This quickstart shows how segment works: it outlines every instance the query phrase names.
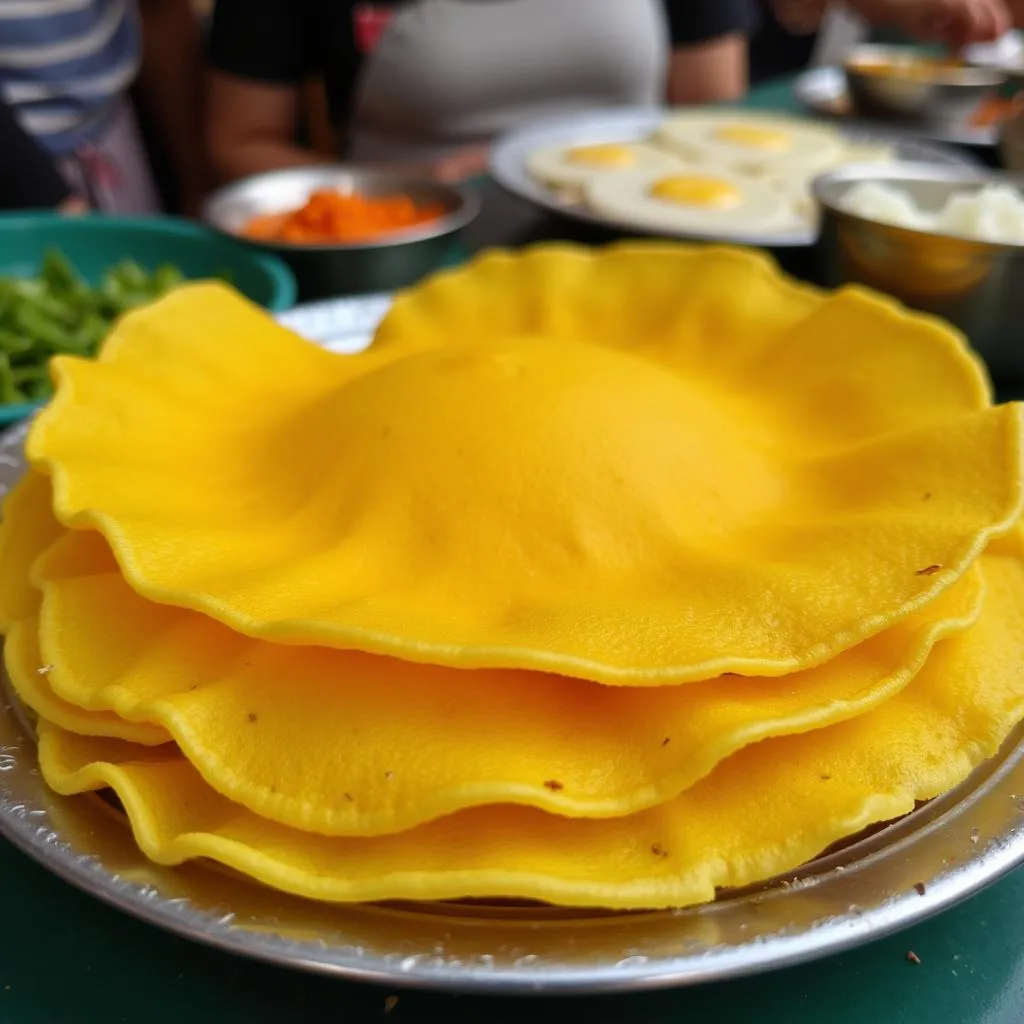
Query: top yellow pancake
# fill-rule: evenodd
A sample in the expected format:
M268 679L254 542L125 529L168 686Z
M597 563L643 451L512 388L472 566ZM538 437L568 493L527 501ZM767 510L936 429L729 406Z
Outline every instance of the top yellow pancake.
M1021 510L1021 407L992 407L983 373L954 331L865 292L850 290L831 296L791 283L760 256L733 250L635 244L595 252L560 246L489 255L401 296L366 353L342 357L306 344L223 286L193 285L121 320L97 360L55 359L56 397L31 430L28 457L54 479L55 512L64 525L96 527L107 537L130 585L152 600L199 610L248 635L284 642L350 648L450 666L542 669L608 683L646 685L701 680L727 671L773 676L817 665L918 610L957 579L991 537L1005 531Z

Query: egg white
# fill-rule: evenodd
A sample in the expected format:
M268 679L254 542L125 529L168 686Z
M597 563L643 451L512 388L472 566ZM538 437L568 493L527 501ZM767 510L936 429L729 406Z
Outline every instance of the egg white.
M770 172L767 177L776 191L790 203L799 222L805 225L814 225L818 219L817 205L812 195L812 183L817 176L849 165L866 163L885 164L894 162L897 158L894 148L883 143L844 142L844 146L838 155L827 163L816 168L798 167Z
M755 114L712 114L697 111L675 113L666 118L653 134L652 143L678 155L689 162L717 164L741 174L762 175L797 169L814 171L841 157L846 144L840 133L831 126L777 117L766 117ZM721 132L746 128L776 133L785 140L784 148L767 148L721 137Z
M585 186L585 202L594 213L619 223L659 233L700 235L727 237L765 233L782 233L799 225L800 219L789 197L781 193L768 181L746 178L738 174L703 168L691 168L679 174L649 173L626 173L593 180ZM678 176L710 178L732 187L740 197L735 205L726 208L671 201L651 195L651 188L666 179Z
M529 174L541 183L550 187L561 187L582 185L594 179L616 174L648 171L670 173L684 166L685 162L677 155L641 142L612 142L598 144L619 147L629 152L633 159L627 167L617 164L604 165L576 162L571 159L571 153L590 144L560 145L547 147L531 152L525 159L526 168Z
M768 184L790 212L790 222L793 229L810 227L818 223L818 209L811 190L812 175L802 175L786 176L780 175L767 178Z

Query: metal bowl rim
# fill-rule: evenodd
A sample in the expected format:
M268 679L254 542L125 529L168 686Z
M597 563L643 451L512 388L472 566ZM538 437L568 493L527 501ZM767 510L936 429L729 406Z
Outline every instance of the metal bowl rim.
M953 66L924 79L901 73L896 64L892 73L886 72L885 78L896 81L924 85L936 85L969 89L978 88L995 88L1004 84L1010 77L1009 73L1000 69L968 63L958 66ZM857 67L857 61L872 57L880 58L896 56L903 58L915 55L912 48L887 44L864 44L855 48L845 59L840 66L845 73L860 78L874 78L881 77Z
M265 172L240 179L215 191L203 202L200 215L205 224L219 233L251 247L269 252L304 252L326 254L392 248L443 237L461 230L477 217L482 206L478 192L461 184L439 182L398 172L376 172L344 164L325 164ZM256 185L315 173L348 175L356 183L371 180L392 187L397 192L427 186L450 195L455 201L455 207L443 216L413 228L396 231L381 239L347 244L302 244L249 238L227 228L218 220L217 211L222 204Z

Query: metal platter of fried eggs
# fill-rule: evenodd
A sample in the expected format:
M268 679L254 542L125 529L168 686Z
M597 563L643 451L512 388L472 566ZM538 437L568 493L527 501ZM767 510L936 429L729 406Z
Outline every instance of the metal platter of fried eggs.
M566 202L579 203L598 216L642 228L727 236L755 232L784 234L812 224L815 216L809 183L818 175L851 163L889 163L898 159L893 145L851 140L829 125L795 119L694 111L672 113L644 140L551 145L532 151L525 160L528 173Z

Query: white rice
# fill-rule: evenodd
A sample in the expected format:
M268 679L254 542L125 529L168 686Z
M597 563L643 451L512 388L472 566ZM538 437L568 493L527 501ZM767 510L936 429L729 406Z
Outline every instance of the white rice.
M937 217L937 225L940 230L950 234L996 242L1018 244L1024 242L1024 197L1015 189L1007 185L989 185L978 192L952 195Z
M950 196L943 208L934 212L921 210L904 190L887 184L866 181L858 183L844 194L841 205L848 212L873 220L898 226L930 231L967 238L1009 244L1024 244L1024 196L1014 187L1004 184L991 184L975 190L956 193Z
M930 229L932 225L927 214L920 210L906 192L885 184L869 181L862 181L850 188L843 196L841 205L847 212L872 220L903 227L911 228Z

